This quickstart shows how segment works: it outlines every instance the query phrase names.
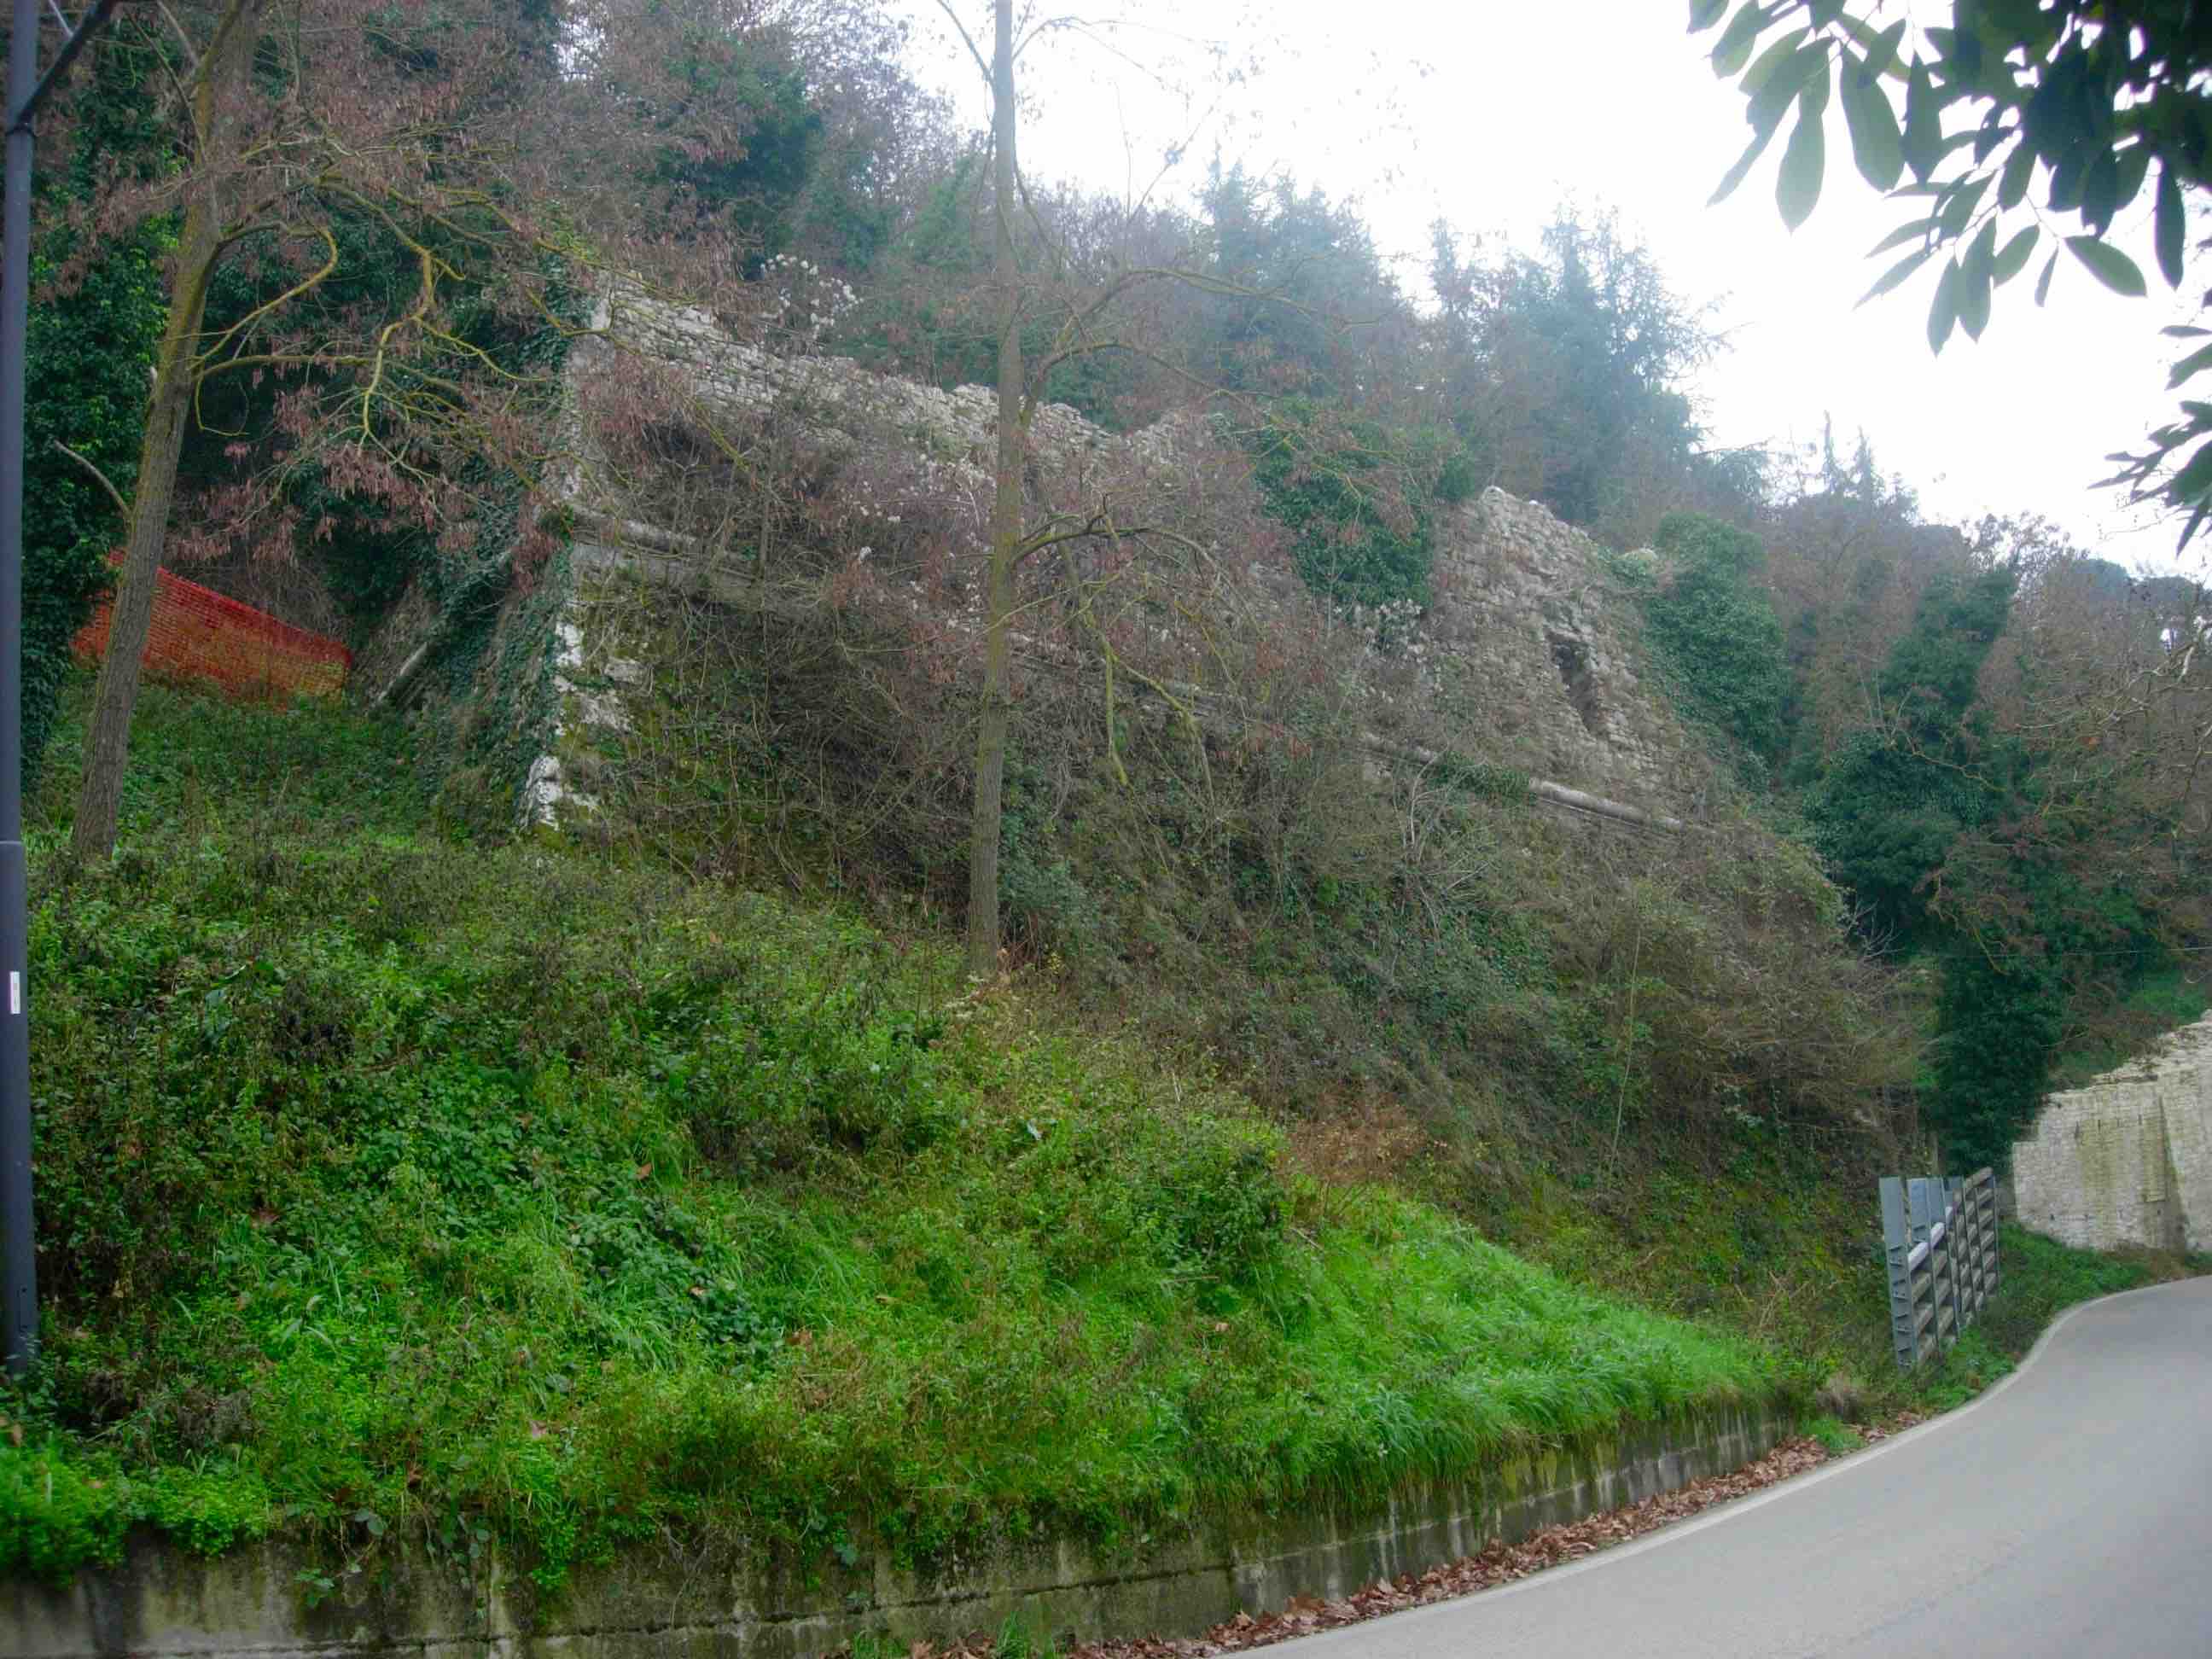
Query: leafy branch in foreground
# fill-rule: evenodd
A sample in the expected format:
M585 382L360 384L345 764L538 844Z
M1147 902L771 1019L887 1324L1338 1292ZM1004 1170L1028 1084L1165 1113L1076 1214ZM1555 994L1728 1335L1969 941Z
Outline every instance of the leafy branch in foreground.
M2033 295L2045 303L2063 251L2114 293L2142 298L2150 286L2139 263L2110 240L2118 216L2150 191L2156 265L2169 288L2182 287L2190 253L2186 195L2204 189L2212 148L2212 44L2193 5L2172 0L2113 6L2094 0L1955 0L1948 28L1877 21L1882 8L1821 0L1691 0L1691 32L1720 29L1710 61L1743 93L1753 138L1714 196L1722 200L1742 182L1795 111L1776 185L1781 217L1794 230L1816 207L1826 176L1826 112L1840 100L1856 167L1871 186L1909 207L1912 216L1872 250L1870 258L1906 250L1869 289L1868 300L1894 290L1931 263L1940 263L1927 324L1930 346L1939 352L1955 330L1978 339L1990 318L1995 291L2017 279L2049 241ZM2212 509L2212 403L2183 400L2179 418L2156 428L2143 452L2112 454L2121 469L2104 482L2185 514L2185 545ZM2197 345L2172 368L2172 389L2212 367L2212 346ZM2212 331L2182 326L2167 334L2212 341Z

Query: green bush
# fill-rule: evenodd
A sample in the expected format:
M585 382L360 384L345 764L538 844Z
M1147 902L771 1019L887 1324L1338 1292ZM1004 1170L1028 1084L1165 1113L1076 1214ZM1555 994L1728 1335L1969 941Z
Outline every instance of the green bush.
M0 1443L0 1577L33 1577L51 1582L65 1582L80 1564L112 1565L120 1560L124 1537L131 1518L127 1490L113 1467L77 1447L45 1439L19 1447Z
M1849 1425L1831 1415L1823 1415L1810 1421L1805 1427L1805 1433L1817 1443L1831 1455L1843 1455L1863 1449L1866 1443L1863 1437Z
M1144 1160L1150 1167L1142 1178L1143 1204L1159 1219L1176 1261L1199 1270L1229 1279L1246 1279L1276 1255L1282 1246L1289 1199L1277 1163L1275 1138L1255 1129L1248 1137L1209 1137L1175 1150L1164 1158Z

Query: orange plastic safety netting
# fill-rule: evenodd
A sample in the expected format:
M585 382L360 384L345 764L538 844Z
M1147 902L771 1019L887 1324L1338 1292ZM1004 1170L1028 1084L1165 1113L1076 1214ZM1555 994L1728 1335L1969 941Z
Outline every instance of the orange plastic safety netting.
M293 625L164 570L159 571L152 619L143 660L147 668L166 675L213 683L234 695L277 697L334 696L341 690L350 665L351 653L342 643ZM111 605L104 601L74 642L79 657L95 659L106 653Z

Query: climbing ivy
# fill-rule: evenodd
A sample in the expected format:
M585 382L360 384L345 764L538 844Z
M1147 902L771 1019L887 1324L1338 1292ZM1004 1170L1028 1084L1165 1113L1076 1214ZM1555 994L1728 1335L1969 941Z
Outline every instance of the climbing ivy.
M150 54L117 52L94 56L78 142L65 167L40 179L33 206L33 293L27 334L22 648L23 770L26 782L35 776L51 733L58 694L71 665L71 644L108 585L106 556L127 533L125 517L88 467L63 453L63 444L95 467L127 501L134 487L143 430L149 368L167 314L162 263L175 233L168 218L155 220L109 246L71 283L88 232L70 222L70 207L89 198L97 157L122 158L148 169L159 166L163 150L147 81L155 70Z
M466 827L496 830L514 823L531 764L550 748L559 714L557 630L574 588L566 514L546 514L525 479L485 471L470 482L488 503L474 549L461 557L442 557L433 549L417 550L417 580L436 605L430 673L437 701L467 711L464 718L439 722L424 753L444 774L441 807L448 817ZM505 371L536 380L550 404L562 398L562 377L574 331L586 325L592 304L587 292L553 274L547 322L525 331L479 335L479 342ZM527 527L553 534L553 550L535 569L517 569L516 554ZM525 513L538 514L535 526L524 525Z
M552 637L569 591L564 525L546 523L534 480L483 453L455 462L454 477L471 502L474 534L459 546L445 535L450 526L428 526L346 490L318 464L289 463L284 504L313 531L299 550L343 615L355 648L369 647L410 595L430 606L428 623L412 623L408 650L427 641L429 653L418 672L434 712L415 752L458 822L483 829L510 823L518 793L556 719ZM538 271L547 313L519 323L480 283L456 282L446 290L448 325L538 405L526 418L556 423L569 342L589 321L591 299L550 255ZM285 443L276 421L276 384L230 376L214 385L185 456L185 471L204 486L231 477L233 448L280 455ZM412 253L378 221L336 216L332 222L345 252L338 275L296 305L307 329L319 310L387 307L410 293ZM210 301L211 326L267 301L283 269L276 260L240 259L227 268ZM543 530L554 530L554 550L524 569L517 557Z
M1671 580L1645 598L1644 607L1649 637L1662 659L1669 689L1691 718L1719 730L1739 746L1753 772L1762 773L1779 758L1784 738L1782 715L1790 685L1783 633L1770 600L1753 579L1766 556L1758 539L1740 529L1704 515L1676 512L1661 521L1655 544L1676 563Z
M1933 1060L1923 1106L1954 1170L2007 1164L2011 1146L2031 1128L2072 1012L2159 959L2155 926L2131 872L2069 860L2066 838L2112 808L2054 813L2051 793L2059 780L2020 738L1995 732L1977 696L1982 665L2009 620L2017 572L2002 568L1941 575L1929 587L1877 681L1884 721L1848 744L1807 799L1807 815L1832 868L1861 905L1861 927L1876 944L1930 960L1941 969Z
M1862 910L1862 928L1874 941L1907 950L1931 942L1942 928L1929 917L1932 878L1962 831L1990 822L2000 805L1984 757L1988 732L1973 702L1981 666L2008 621L2017 575L2008 568L1968 575L1942 574L1923 595L1911 627L1893 647L1878 684L1885 721L1848 743L1806 798L1806 815L1832 874L1851 890Z
M1367 420L1327 423L1319 405L1307 399L1287 399L1245 440L1267 513L1291 532L1295 566L1310 587L1327 599L1370 609L1427 608L1431 600L1434 520L1438 507L1462 503L1474 492L1474 471L1455 439L1437 429L1393 430Z

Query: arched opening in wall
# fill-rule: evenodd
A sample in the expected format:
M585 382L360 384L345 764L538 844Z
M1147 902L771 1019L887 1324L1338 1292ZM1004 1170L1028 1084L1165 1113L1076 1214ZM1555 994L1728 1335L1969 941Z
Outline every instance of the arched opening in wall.
M1547 632L1547 639L1569 699L1585 727L1595 737L1604 738L1603 715L1585 646L1577 638L1554 632Z

